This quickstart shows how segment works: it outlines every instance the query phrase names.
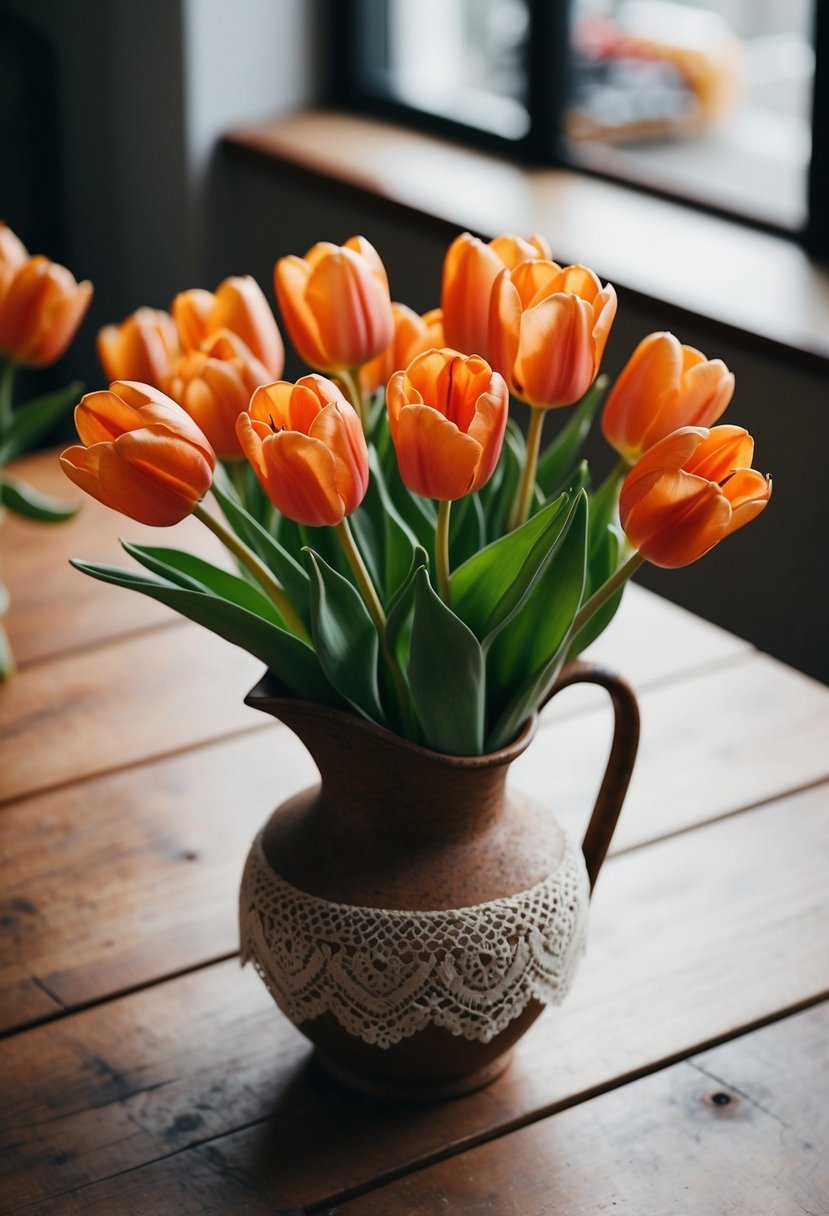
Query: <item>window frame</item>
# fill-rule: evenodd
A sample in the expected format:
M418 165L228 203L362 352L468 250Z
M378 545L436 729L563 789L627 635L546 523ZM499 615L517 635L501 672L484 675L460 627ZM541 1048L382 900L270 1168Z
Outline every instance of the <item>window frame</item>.
M786 227L757 213L745 213L721 204L707 202L699 196L624 177L579 162L568 155L562 132L562 118L568 92L569 58L567 51L572 0L527 0L530 16L527 67L528 76L527 107L530 117L530 132L515 140L416 107L383 94L372 82L370 65L387 34L384 0L324 0L329 49L325 93L327 103L373 117L406 125L535 167L562 167L723 218L797 242L813 257L829 259L829 6L814 0L813 41L815 52L812 117L812 147L807 184L806 221L801 229Z

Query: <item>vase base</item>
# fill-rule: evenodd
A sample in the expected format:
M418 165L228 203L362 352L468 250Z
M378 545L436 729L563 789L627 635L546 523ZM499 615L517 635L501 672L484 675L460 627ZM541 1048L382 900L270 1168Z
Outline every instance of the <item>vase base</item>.
M354 1071L339 1063L318 1048L315 1052L315 1060L327 1075L340 1084L359 1093L389 1101L402 1102L430 1102L448 1100L470 1094L492 1083L505 1072L512 1060L512 1049L506 1051L477 1070L463 1076L444 1080L432 1079L396 1079L368 1076Z

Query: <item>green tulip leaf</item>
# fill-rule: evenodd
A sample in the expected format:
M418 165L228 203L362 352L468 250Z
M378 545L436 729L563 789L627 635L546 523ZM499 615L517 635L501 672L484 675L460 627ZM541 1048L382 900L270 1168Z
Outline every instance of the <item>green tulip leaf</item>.
M427 570L429 563L428 553L420 546L416 546L408 574L388 605L386 627L386 644L390 652L400 657L401 644L414 607L416 577L420 569Z
M228 522L239 537L265 564L276 576L307 625L308 618L307 607L309 588L309 579L305 570L280 542L275 539L240 503L236 497L213 481L212 492Z
M209 593L178 586L171 582L111 566L74 560L70 564L83 572L102 581L137 591L170 607L185 617L210 630L264 662L282 684L295 696L327 705L341 707L343 702L326 678L312 648L294 635L241 606Z
M14 458L27 452L57 423L70 407L78 403L85 387L82 382L76 381L69 385L17 407L12 423L6 432L0 451L0 467Z
M10 511L24 518L43 523L61 523L70 519L80 510L80 504L70 504L52 496L41 493L22 481L0 474L0 505L6 506Z
M450 517L450 564L452 568L458 567L484 547L487 542L485 513L479 494L473 493L454 503Z
M524 436L514 419L510 418L507 424L501 455L493 476L481 492L486 519L488 537L495 539L504 535L515 503L526 458L526 444Z
M612 525L607 525L604 540L589 554L587 588L585 594L585 600L596 592L617 570L624 541L622 533ZM571 638L567 655L567 661L574 659L586 649L609 625L620 605L625 587L624 583L588 620L579 632Z
M566 494L548 505L517 529L487 546L454 571L450 578L451 601L453 609L485 645L490 645L499 631L520 607L563 538L572 522L573 504Z
M536 480L546 498L551 497L565 488L579 457L608 384L608 377L602 374L595 382L570 414L568 422L556 437L544 450L539 459L536 476Z
M144 567L179 586L193 590L207 592L227 600L283 627L285 623L277 607L259 586L193 555L176 550L151 546L142 546L121 540L122 548Z
M570 522L564 535L520 609L496 638L487 655L487 683L491 713L497 720L489 746L501 746L512 737L526 718L536 707L548 684L555 676L566 655L569 632L585 593L588 505L584 491L577 498L569 515Z
M477 638L433 590L426 570L421 566L415 574L415 602L411 633L408 673L413 701L426 745L438 751L455 755L479 755L483 749L485 705L485 670L483 653Z
M335 689L364 716L381 725L386 725L385 716L380 700L378 681L379 638L377 630L361 596L352 583L329 566L319 554L305 548L304 553L310 576L311 631L320 666Z

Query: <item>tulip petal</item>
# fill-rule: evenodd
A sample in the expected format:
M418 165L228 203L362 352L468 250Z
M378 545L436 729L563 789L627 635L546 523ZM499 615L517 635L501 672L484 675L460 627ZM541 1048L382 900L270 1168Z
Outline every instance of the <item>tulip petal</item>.
M572 404L583 396L594 379L593 345L591 339L593 312L590 305L578 297L570 295L554 295L524 313L521 318L519 347L513 370L515 392L530 404L542 408L552 408Z
M602 431L609 443L623 456L632 461L666 434L676 429L663 419L666 403L673 402L682 367L682 347L674 335L667 332L657 332L649 335L639 343L611 390L602 415Z
M699 477L705 478L713 482L720 482L735 470L749 468L752 462L754 453L754 441L744 428L731 425L721 425L710 430L707 436L685 464L685 468Z
M631 544L651 563L666 568L675 568L689 564L702 556L727 534L732 515L731 506L717 485L681 471L667 471L650 486L647 494L632 506L627 502L623 510L620 498L620 516L623 528Z
M728 499L732 507L732 518L727 530L728 535L739 529L760 514L770 499L772 487L771 480L755 470L740 468L721 485L721 491Z
M552 261L534 260L520 263L512 273L510 277L520 297L523 311L560 290L562 271L559 265Z
M263 440L263 458L266 469L266 480L263 485L271 500L284 515L298 523L310 526L336 526L344 517L344 504L336 488L335 458L322 442L294 431L282 431Z
M322 442L330 452L334 460L335 469L334 476L336 489L343 503L344 514L349 515L360 505L366 493L369 477L368 454L363 430L358 416L348 403L343 402L341 406L337 404L328 405L318 412L309 431L311 437Z
M180 293L174 298L171 309L183 351L196 350L208 334L208 318L214 305L214 294L206 290L194 288Z
M395 444L401 477L410 490L420 495L445 501L459 499L471 491L482 455L481 445L474 439L458 430L457 426L430 406L416 404L403 407L399 414Z
M493 376L493 390L484 393L477 399L475 415L468 429L469 437L479 443L482 450L472 489L477 490L486 484L495 469L500 455L508 417L508 409L509 399L507 387L502 378L496 372Z
M275 270L275 289L282 317L293 344L303 361L315 368L326 369L329 363L318 323L306 300L306 293L312 272L312 268L307 261L291 255L278 260Z
M140 412L113 392L102 390L85 395L75 409L74 416L76 428L81 439L87 446L100 442L113 441L126 432L142 426L143 422Z
M333 253L318 264L309 280L305 299L316 320L324 343L328 369L352 368L359 366L380 354L389 346L393 338L393 317L387 289L379 282L371 266L349 247Z
M212 467L199 449L162 426L153 425L123 434L114 444L120 459L149 476L155 482L194 505L205 495L212 482ZM102 453L102 468L106 453Z
M489 316L488 357L492 367L502 375L513 389L513 369L519 349L522 308L519 294L511 279L508 271L504 270L495 281L491 294Z
M284 363L284 348L279 331L269 305L258 283L250 275L227 278L218 288L208 318L209 332L226 329L239 336L251 353L268 370L264 380L277 380L282 374Z
M256 389L251 398L248 409L251 417L265 423L273 422L277 430L292 426L292 396L294 392L294 385L286 381L280 381L262 386Z
M721 360L704 360L689 367L682 377L679 396L682 408L682 424L710 427L716 423L729 404L734 391L735 377Z

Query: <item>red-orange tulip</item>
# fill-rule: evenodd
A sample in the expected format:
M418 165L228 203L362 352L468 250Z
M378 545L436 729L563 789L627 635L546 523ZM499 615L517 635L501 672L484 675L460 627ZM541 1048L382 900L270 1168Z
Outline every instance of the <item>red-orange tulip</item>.
M74 336L90 303L93 289L89 281L78 283L68 270L40 255L29 257L24 246L4 224L0 229L0 356L25 366L40 367L53 363L63 354Z
M201 350L188 352L179 358L164 386L169 395L185 409L204 433L219 458L225 460L241 459L243 454L236 432L236 422L239 415L248 409L252 394L259 387L271 381L266 368L254 357L241 340L229 331L221 331L202 343Z
M314 245L303 258L292 256L279 259L275 267L275 287L281 313L294 346L303 360L312 367L324 371L352 370L381 355L392 343L394 327L387 276L379 255L366 239L355 235L342 248L325 241Z
M228 330L237 335L252 354L267 370L269 379L277 379L282 373L284 362L284 347L274 316L261 289L251 276L239 276L225 279L215 293L200 289L194 289L180 293L174 300L172 308L182 347L186 351L200 349L205 342L221 331Z
M659 567L681 567L698 559L723 538L746 524L763 510L771 494L771 481L750 467L754 449L753 440L742 427L722 426L713 428L684 427L658 442L634 466L622 486L619 505L621 524L631 544L648 560Z
M493 366L505 377L513 394L532 406L544 409L573 404L583 396L597 375L618 303L612 285L603 286L593 271L578 265L562 268L551 261L522 262L512 271L502 270L492 290L490 310L490 356Z
M681 344L672 333L658 332L648 336L638 346L616 382L606 404L602 419L602 430L609 443L631 464L657 442L679 428L687 426L710 427L718 420L730 402L734 389L734 376L721 360L709 360L698 350Z
M384 353L361 369L360 384L364 393L372 393L381 387L385 387L395 371L403 370L420 354L427 350L446 346L443 330L442 309L434 309L420 316L404 304L393 302L392 307L394 319L394 336L392 344Z
M157 389L141 383L115 381L108 390L87 394L75 409L75 421L80 438L86 446L71 446L59 458L67 476L95 499L141 523L157 526L171 526L190 514L210 487L216 458L205 436L183 409Z
M536 234L528 240L511 235L503 235L486 244L465 232L452 242L444 259L441 302L443 311L446 344L462 352L488 357L490 296L495 281L504 268L512 270L525 260L551 259L550 247L544 238Z
M403 482L415 493L443 501L455 500L483 486L494 471L501 450L508 412L508 389L503 379L479 356L463 356L452 349L430 350L416 358L406 371L395 372L388 383L387 398L390 429Z
M171 373L173 362L180 350L174 320L166 311L142 307L129 316L119 325L109 325L99 331L97 339L97 354L108 381L121 380L137 381L160 387Z
M369 476L367 447L359 417L334 383L319 375L309 375L294 383L279 382L258 388L250 402L250 413L242 413L237 422L237 433L242 448L269 498L282 514L298 523L313 526L334 526L356 510L365 496Z

